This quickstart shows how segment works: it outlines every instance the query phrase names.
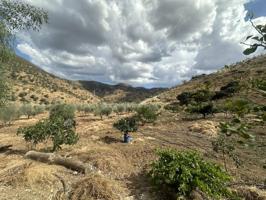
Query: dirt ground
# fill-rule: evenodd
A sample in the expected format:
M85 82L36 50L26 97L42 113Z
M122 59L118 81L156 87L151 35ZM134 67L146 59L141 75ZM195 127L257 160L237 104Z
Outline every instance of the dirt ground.
M164 113L155 124L147 124L139 128L138 132L132 134L134 139L132 143L128 144L122 143L122 134L112 127L113 122L126 115L113 115L102 120L98 117L91 115L84 116L81 112L76 116L77 122L77 129L80 139L76 145L72 146L65 146L57 153L63 156L79 160L85 163L88 169L85 175L67 169L61 166L51 165L30 160L24 158L25 153L30 150L30 146L26 144L22 137L16 135L17 128L36 123L40 119L45 118L47 114L40 115L33 119L23 119L17 120L12 126L0 128L0 145L9 144L13 145L12 150L0 152L0 200L43 200L49 199L53 200L58 199L96 199L151 200L164 199L158 190L152 187L149 179L145 174L149 168L149 164L156 158L155 153L156 149L161 148L189 149L199 151L207 158L216 162L222 163L217 155L212 150L211 142L216 137L218 123L225 120L224 115L218 115L214 118L204 119L184 119L184 117L177 114L169 113ZM265 127L259 125L253 130L256 145L248 147L238 146L238 152L243 163L238 170L229 159L228 164L230 172L235 178L237 182L242 181L250 183L262 183L266 178L266 136ZM46 151L50 144L37 145L37 150L42 151Z

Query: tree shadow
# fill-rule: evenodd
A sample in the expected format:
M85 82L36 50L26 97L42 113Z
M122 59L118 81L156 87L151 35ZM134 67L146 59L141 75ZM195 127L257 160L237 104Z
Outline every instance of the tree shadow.
M105 143L107 144L118 143L122 143L122 140L116 138L111 136L104 136L106 137L102 137L100 140Z
M24 156L27 152L27 150L19 149L8 149L0 151L0 153L3 153L7 155L17 155Z
M139 200L147 199L158 200L176 200L176 197L170 196L166 193L160 188L153 186L152 182L150 178L145 171L143 171L137 174L132 174L128 179L127 188L128 188L130 192L130 196L134 196L134 199Z

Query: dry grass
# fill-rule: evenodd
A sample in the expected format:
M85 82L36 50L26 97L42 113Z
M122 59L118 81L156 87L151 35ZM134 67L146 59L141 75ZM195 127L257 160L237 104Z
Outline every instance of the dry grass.
M102 147L94 145L89 145L89 148L83 148L79 150L75 150L71 155L76 157L80 160L86 163L88 163L95 167L97 169L102 173L110 177L118 179L124 178L130 175L133 170L131 165L124 155L119 152L119 151L112 148L102 146Z
M106 200L117 200L122 199L122 197L125 191L121 186L113 181L109 180L106 178L100 175L95 174L91 174L83 178L77 182L72 185L72 188L69 196L71 200L101 200L99 199Z

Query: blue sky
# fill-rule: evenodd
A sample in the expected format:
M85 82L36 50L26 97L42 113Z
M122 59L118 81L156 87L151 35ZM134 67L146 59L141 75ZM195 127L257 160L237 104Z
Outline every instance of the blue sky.
M245 8L250 11L253 12L255 17L266 16L266 0L255 0L255 1L245 4Z
M80 0L76 1L70 0L24 0L36 6L41 7L48 11L49 23L43 26L41 32L27 32L19 33L16 51L18 55L22 56L34 64L51 73L64 78L74 80L93 80L112 84L121 83L130 84L134 86L155 87L170 87L189 79L194 75L211 73L226 65L242 60L246 58L242 53L245 47L239 43L248 35L254 34L254 30L245 19L248 10L255 14L254 24L266 23L266 0L158 0L129 0L125 1L115 0Z

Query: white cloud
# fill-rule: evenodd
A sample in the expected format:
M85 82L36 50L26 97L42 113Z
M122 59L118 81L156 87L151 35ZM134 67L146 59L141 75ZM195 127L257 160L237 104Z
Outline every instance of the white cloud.
M252 28L244 19L246 12L243 5L249 0L163 0L130 0L126 1L114 0L81 0L77 1L69 0L26 0L34 5L42 7L48 11L49 17L49 24L45 25L40 32L21 33L17 49L31 58L33 63L51 72L69 79L92 79L107 82L124 82L135 85L154 86L171 86L197 73L207 73L215 70L225 64L229 64L243 58L242 52L243 48L240 43L246 35L252 32ZM261 22L266 18L255 19Z

